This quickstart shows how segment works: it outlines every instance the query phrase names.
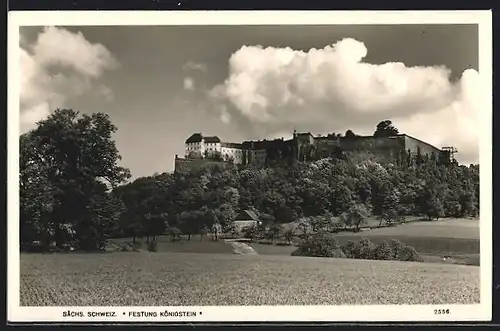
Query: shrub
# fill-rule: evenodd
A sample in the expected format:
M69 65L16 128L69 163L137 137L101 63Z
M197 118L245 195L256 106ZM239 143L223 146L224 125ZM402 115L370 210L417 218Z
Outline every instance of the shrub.
M397 240L393 239L389 241L390 242L385 241L377 245L373 253L373 258L379 260L388 260L405 261L409 261L422 262L423 261L414 247L405 244Z
M288 245L290 245L291 244L293 240L295 235L293 230L291 229L285 230L284 237Z
M332 222L330 228L330 232L333 233L339 233L342 229L342 223L341 223L338 221L334 222Z
M133 250L132 246L130 244L126 243L121 245L121 251L124 252L132 252Z
M349 240L342 248L343 251L347 258L357 258L358 255L359 257L359 246L356 241Z
M373 243L367 238L364 238L358 242L359 248L359 254L358 259L372 259L373 257L373 252L375 251L376 245Z
M38 241L34 241L34 242L27 244L22 245L21 250L26 252L35 253L40 253L45 251L45 247L39 242Z
M309 236L298 247L292 254L292 256L304 256L325 257L344 258L361 259L384 260L412 261L421 262L423 261L417 252L415 248L404 244L396 240L392 240L389 242L385 241L377 245L371 242L368 238L364 238L358 241L349 241L343 246L339 245L335 238L323 233L317 233L317 234Z
M368 238L364 238L359 241L350 241L342 247L342 250L347 257L357 259L373 259L373 253L376 247Z
M313 235L307 237L298 247L293 253L292 251L292 256L299 256L322 257L327 257L342 258L346 257L337 241L337 240L328 235L324 234L322 231Z
M243 228L242 233L242 235L246 238L250 239L252 242L257 236L257 226L249 226L251 227L247 227Z
M419 255L414 247L408 246L404 246L399 253L398 260L401 261L408 261L423 262L422 258Z
M391 246L392 255L392 259L394 260L398 260L400 252L405 245L401 242L395 239L391 239L389 243L390 248Z
M395 260L391 245L386 241L383 241L383 242L376 246L374 251L373 252L373 258L377 260Z
M126 242L120 245L119 246L119 250L123 252L129 252L136 251L140 251L142 247L142 242L138 241L134 242Z

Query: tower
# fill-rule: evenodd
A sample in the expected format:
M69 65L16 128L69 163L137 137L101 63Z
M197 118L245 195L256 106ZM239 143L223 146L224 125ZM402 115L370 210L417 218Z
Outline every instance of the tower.
M450 162L454 162L455 160L454 155L459 152L458 151L455 147L451 146L445 146L447 147L442 147L442 151L448 155L449 161Z

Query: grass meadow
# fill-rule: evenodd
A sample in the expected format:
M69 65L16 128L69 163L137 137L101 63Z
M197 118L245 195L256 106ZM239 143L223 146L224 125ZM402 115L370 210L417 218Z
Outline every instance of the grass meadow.
M157 248L158 252L183 253L192 253L215 254L232 254L233 252L232 246L225 243L222 239L218 241L212 241L209 236L203 236L203 240L201 240L200 235L192 235L190 241L185 240L172 242L171 240L171 236L168 235L158 236L157 243ZM126 242L131 243L133 239L127 238L111 239L108 244L108 248L111 250L119 250L120 245ZM142 243L142 250L146 250L146 242L145 238L140 238L136 239Z
M434 262L452 264L463 264L479 266L480 255L479 244L479 220L475 219L447 219L438 221L425 221L411 222L392 227L377 228L359 232L343 232L332 235L338 240L340 244L344 244L351 240L356 241L366 237L375 244L379 244L385 240L396 239L410 246L413 246L426 262ZM289 255L297 248L294 246L272 245L268 243L251 243L252 248L260 255ZM444 261L443 257L452 257Z
M170 253L135 252L130 253L76 254L21 254L20 302L24 306L120 306L137 305L141 306L174 305L307 305L382 304L463 304L479 302L479 267L425 263L277 256L249 256L224 254Z
M235 255L231 245L223 241L213 242L207 237L193 236L190 241L172 243L169 236L159 237L158 252L152 253L144 249L137 252L120 252L93 254L35 254L21 253L20 299L23 306L119 306L136 305L140 306L203 305L306 305L377 304L466 304L479 302L479 229L477 220L447 220L434 222L415 222L388 228L375 229L358 233L340 233L335 235L340 242L359 239L364 236L376 243L388 239L397 239L415 247L424 259L425 263L302 257L289 256L296 247L253 243L249 244L259 255ZM129 239L114 239L109 244L117 247ZM442 262L443 255L451 255L452 259Z

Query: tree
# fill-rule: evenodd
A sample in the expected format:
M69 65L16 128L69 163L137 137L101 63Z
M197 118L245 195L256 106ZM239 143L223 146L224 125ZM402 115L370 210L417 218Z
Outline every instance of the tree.
M349 210L343 215L342 219L350 225L354 226L356 231L359 231L361 225L365 224L367 219L370 214L369 210L368 209L365 205L360 204L356 204L349 208Z
M33 204L28 203L24 197L36 195L38 201L35 214L39 216L33 219L44 233L39 235L47 238L47 242L56 239L56 246L60 247L65 243L60 240L65 237L57 234L63 227L69 226L75 229L78 240L87 242L84 246L88 249L100 249L100 238L106 237L109 233L96 233L96 231L109 231L110 227L101 228L98 220L94 218L95 212L92 206L97 206L97 196L103 197L103 185L108 190L123 182L130 177L130 171L118 165L120 156L111 135L117 130L111 122L109 116L103 113L84 114L68 109L58 109L45 119L37 123L37 128L20 137L22 166L20 168L22 181L24 185L22 195L21 203L22 215L34 214ZM42 170L44 174L40 180L32 177ZM87 246L88 242L84 238L92 238L93 247ZM43 188L34 188L43 181ZM49 210L41 205L45 203Z
M119 226L120 226L123 235L127 237L132 237L133 243L135 246L136 242L136 238L141 236L144 232L143 227L144 229L144 225L143 222L139 221L129 221L129 219L122 218L120 221L121 222Z
M218 211L218 219L220 219L221 223L223 226L233 224L233 221L236 219L237 215L235 209L231 204L227 203L221 205Z
M421 152L421 150L420 146L417 146L417 149L415 157L415 163L418 167L419 166L424 162L424 158Z
M51 234L53 227L51 215L55 205L54 194L55 188L49 180L48 176L49 170L46 164L37 159L40 152L37 148L36 139L31 132L25 134L20 137L20 160L19 164L20 170L20 242L22 246L30 245L35 241L40 241L43 250L48 250L52 238Z
M127 207L120 219L120 227L123 232L129 223L132 230L137 223L146 224L145 215L167 213L169 217L169 225L180 229L188 235L199 233L204 224L211 228L215 221L226 226L234 221L237 211L249 209L255 212L268 228L274 223L289 223L296 220L313 221L303 223L304 227L295 228L297 234L306 238L314 232L333 228L326 220L338 216L344 227L358 230L370 213L379 217L380 222L392 222L402 215L417 215L426 211L426 191L431 190L445 208L437 216L462 216L479 212L479 170L478 166L444 165L424 159L419 167L409 167L405 162L395 163L377 162L362 154L358 160L352 156L348 158L327 158L310 162L280 163L264 167L248 165L243 169L228 169L209 167L171 174L164 174L139 178L114 190ZM29 217L24 217L23 233L25 238L40 230L35 225L44 224L31 222ZM49 201L57 187L45 186L40 192L41 201ZM51 206L46 212L46 219L52 238L56 236L52 233L54 229ZM47 171L26 165L34 172L41 175L35 179L42 183L44 176L48 178ZM27 206L38 202L24 191L23 198ZM31 192L38 192L35 188L36 180L24 181ZM262 232L250 233L247 229L244 236L257 238ZM354 213L358 204L366 209L366 213ZM57 211L58 201L54 199L53 210ZM400 152L401 159L407 154ZM191 216L184 220L183 214ZM64 236L66 231L58 230ZM138 228L138 232L145 230Z
M419 200L420 210L423 214L427 216L429 220L432 220L433 218L438 219L444 215L444 208L440 193L443 188L435 183L427 183L423 190Z
M334 194L334 208L334 215L340 215L347 211L355 204L355 200L353 196L353 192L348 187L344 185L339 183L336 188Z
M330 227L331 221L331 214L329 213L324 215L313 217L312 216L309 220L310 225L313 232L325 231Z
M387 224L391 224L398 220L399 214L399 192L395 189L390 190L392 191L387 192L382 201L381 212L379 216L380 221L379 226L381 226L382 222L386 222Z
M477 198L474 192L472 191L464 191L461 195L459 199L460 200L461 210L463 215L474 217L477 216L479 208L478 207L478 203Z
M270 228L270 233L271 239L273 243L282 236L284 231L283 230L280 224L273 224Z
M75 226L75 236L78 243L79 247L85 250L104 249L108 238L115 234L118 227L119 220L121 215L125 209L123 202L112 194L105 191L104 186L99 194L95 194L92 198L89 207L89 214L84 218L78 220ZM73 225L67 224L71 227Z
M226 224L223 228L223 232L229 234L234 238L238 237L240 234L240 232L238 228L234 222L233 222Z
M192 235L200 232L200 230L203 224L204 220L205 212L198 210L189 211L183 212L180 216L180 223L179 225L180 229L183 233L188 235L188 241L190 241Z
M339 222L339 224L343 225L344 229L345 230L350 227L352 226L352 221L347 212L343 212L345 213L340 214L338 218Z
M284 205L285 206L280 206L275 209L274 212L274 218L277 222L282 223L289 223L294 221L296 217L296 213L293 209L288 206Z
M147 241L149 244L149 237L151 237L152 241L156 241L158 236L163 235L168 226L168 213L163 213L161 214L147 214L145 219L146 223L145 226L145 230L147 237Z
M246 227L243 229L243 236L246 238L250 239L251 243L257 236L258 230L258 226L256 225L252 226Z
M291 243L295 236L294 231L291 229L289 229L284 232L284 236L287 241L288 245L291 245Z
M345 138L355 138L356 136L356 135L353 131L349 129L350 130L347 130L345 134Z
M200 241L203 241L203 236L208 234L210 231L210 230L206 224L203 224L200 229Z
M425 200L424 205L424 213L428 216L429 220L433 219L434 217L437 221L440 217L444 216L444 210L442 202L440 198L435 195L431 196L430 196Z
M342 258L346 256L342 251L341 247L334 237L332 237L323 232L319 232L307 237L298 247L297 250L292 253L293 256L300 256L323 257L331 257Z
M388 120L385 120L378 123L374 135L376 137L386 137L398 135L399 133L398 129L396 128L392 125L392 121Z
M135 242L135 236L147 236L148 242L150 235L148 228L151 221L155 221L157 216L161 216L165 218L169 215L168 222L171 225L178 225L178 221L176 218L177 206L173 201L174 180L172 175L168 174L160 174L158 175L138 178L132 182L118 187L113 190L113 194L122 200L126 208L125 212L121 215L119 224L121 231L126 235L132 237ZM153 219L147 218L153 215ZM167 222L166 218L163 222Z
M178 228L174 226L170 226L166 229L166 233L170 235L171 237L172 242L175 242L176 238L178 238L181 234L182 236L182 231Z

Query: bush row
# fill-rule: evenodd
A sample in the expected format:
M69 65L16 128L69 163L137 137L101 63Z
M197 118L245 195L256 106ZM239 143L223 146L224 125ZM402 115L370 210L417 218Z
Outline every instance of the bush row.
M305 239L292 254L292 256L326 257L341 258L363 259L372 260L414 261L419 262L423 261L414 247L405 244L397 240L393 239L389 241L385 241L377 245L371 242L368 238L364 238L358 241L349 241L344 245L340 245L336 239L324 233L317 233Z

